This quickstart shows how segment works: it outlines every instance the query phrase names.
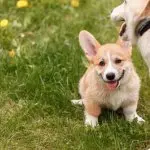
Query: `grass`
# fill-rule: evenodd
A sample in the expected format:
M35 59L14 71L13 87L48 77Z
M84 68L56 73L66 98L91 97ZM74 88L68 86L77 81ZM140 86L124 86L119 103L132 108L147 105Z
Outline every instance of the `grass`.
M0 149L23 150L34 149L47 150L147 150L150 146L150 129L149 125L150 121L150 81L147 69L138 51L134 49L133 54L133 60L141 78L142 84L138 109L139 114L146 120L145 124L140 126L135 123L130 124L125 121L123 117L118 116L115 112L106 111L100 118L99 125L101 126L93 130L85 128L83 122L83 108L72 106L70 100L75 98L79 98L78 91L78 81L86 69L84 65L84 56L78 42L78 32L85 29L91 32L102 43L115 42L118 34L115 25L109 20L109 14L114 7L120 3L119 0L88 0L81 0L79 8L72 8L67 0L66 3L62 3L62 0L31 0L29 8L16 9L16 1L10 0L8 1L0 0L0 19L5 18L9 20L9 24L7 28L0 28ZM8 51L12 49L15 51L16 55L10 58Z

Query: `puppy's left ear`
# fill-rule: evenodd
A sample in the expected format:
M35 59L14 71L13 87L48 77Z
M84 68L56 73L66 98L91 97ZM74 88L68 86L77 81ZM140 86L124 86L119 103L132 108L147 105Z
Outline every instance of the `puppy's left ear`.
M130 41L128 41L122 40L119 36L119 38L116 43L121 46L121 48L125 50L126 51L128 51L131 56L132 54L132 45Z

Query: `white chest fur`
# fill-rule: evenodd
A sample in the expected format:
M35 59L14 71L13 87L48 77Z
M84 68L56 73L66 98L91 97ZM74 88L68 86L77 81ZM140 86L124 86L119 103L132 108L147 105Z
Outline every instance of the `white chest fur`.
M105 98L103 102L103 105L110 109L115 110L116 110L123 106L123 104L127 103L125 102L133 101L137 101L138 99L139 93L138 95L139 91L139 85L137 84L136 83L134 87L134 83L133 85L130 85L122 87L111 93L110 94L110 95Z
M113 110L116 110L120 108L123 102L129 99L127 93L128 92L124 89L118 89L118 91L113 93L110 93L112 94L108 97L107 102L107 107Z

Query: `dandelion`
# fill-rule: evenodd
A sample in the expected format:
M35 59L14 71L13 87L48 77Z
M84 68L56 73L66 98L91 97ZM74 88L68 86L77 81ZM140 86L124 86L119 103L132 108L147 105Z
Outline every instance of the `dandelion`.
M15 55L16 54L14 50L13 49L9 51L9 57L13 58Z
M6 19L4 19L0 21L0 27L7 27L8 25L8 20Z
M71 6L74 7L79 7L79 0L71 0Z
M16 5L18 9L19 8L28 7L29 4L27 0L19 0Z

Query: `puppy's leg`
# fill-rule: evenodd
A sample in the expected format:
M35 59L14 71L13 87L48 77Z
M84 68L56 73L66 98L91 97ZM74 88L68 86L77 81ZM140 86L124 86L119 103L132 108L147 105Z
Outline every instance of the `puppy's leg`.
M84 103L85 107L85 125L88 126L88 125L94 128L94 127L98 125L98 116L100 115L101 111L101 110L98 104L92 104L94 103L87 104L89 103Z
M95 127L98 125L98 116L96 116L90 115L86 110L85 113L85 124L86 126L90 126L94 128Z
M131 122L135 119L137 119L137 123L140 124L146 121L143 119L141 119L143 118L139 116L136 111L137 107L137 103L136 102L134 103L130 104L132 105L127 105L127 106L123 108L123 112L127 121Z
M80 100L71 100L71 103L74 105L83 105L83 99L78 99Z

